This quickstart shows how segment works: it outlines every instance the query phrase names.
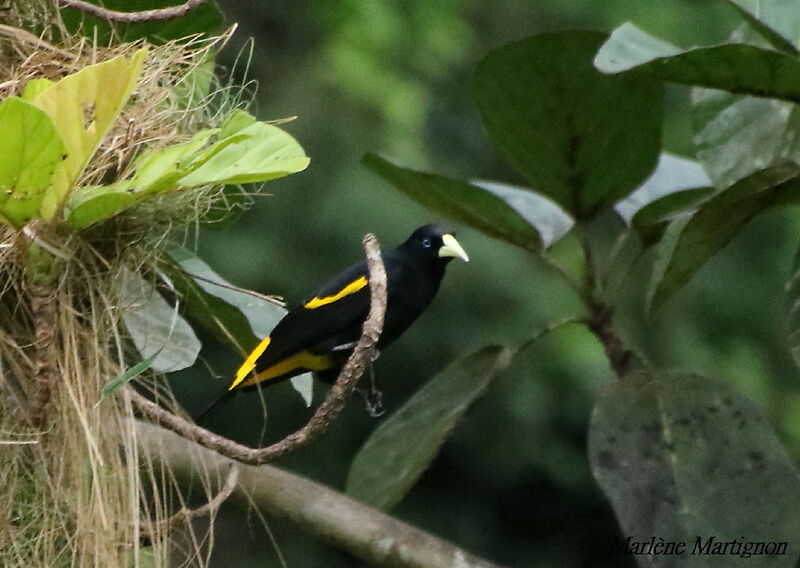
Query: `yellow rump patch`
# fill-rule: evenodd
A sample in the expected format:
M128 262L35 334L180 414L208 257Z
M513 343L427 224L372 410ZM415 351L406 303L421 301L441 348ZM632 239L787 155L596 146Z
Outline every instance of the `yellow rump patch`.
M270 343L271 339L268 335L256 347L248 356L237 371L236 377L227 390L231 390L240 384L253 370L259 357L261 356Z
M335 294L320 298L321 297L316 297L307 302L303 307L309 309L314 309L337 301L344 297L359 291L367 285L368 281L366 277L362 276L352 282Z
M249 378L240 384L243 388L284 375L287 373L301 369L312 371L320 370L324 370L330 367L331 363L330 358L326 355L317 355L307 351L303 351L291 356Z

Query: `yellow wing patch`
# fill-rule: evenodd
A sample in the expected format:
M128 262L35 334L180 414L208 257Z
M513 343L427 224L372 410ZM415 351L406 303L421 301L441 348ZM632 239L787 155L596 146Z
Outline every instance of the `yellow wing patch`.
M346 286L341 290L335 294L323 297L316 297L304 304L304 308L311 309L315 309L325 305L327 305L337 301L344 297L359 291L367 285L368 281L366 277L362 276Z
M232 390L242 382L253 370L259 357L262 355L270 343L271 338L267 335L249 355L239 368L237 371L236 377L230 386L228 390Z
M311 371L328 369L331 365L330 358L326 355L318 355L305 351L301 351L260 372L241 383L241 387L246 387L284 375L288 373L299 369L303 369Z

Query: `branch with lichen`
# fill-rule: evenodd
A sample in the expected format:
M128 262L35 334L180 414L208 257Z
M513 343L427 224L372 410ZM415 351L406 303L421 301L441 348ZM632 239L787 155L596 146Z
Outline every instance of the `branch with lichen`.
M368 266L371 302L369 313L362 327L362 334L353 352L340 372L338 378L328 392L325 399L305 426L278 442L263 448L250 448L203 428L169 411L132 389L127 389L127 396L142 415L187 439L239 462L254 465L265 464L289 453L307 444L325 432L339 415L355 389L358 381L373 361L376 347L382 331L387 301L387 289L386 274L377 240L374 235L368 234L362 239Z
M213 483L221 483L229 475L231 464L238 468L238 483L232 495L244 500L262 511L296 523L304 529L372 565L399 568L500 568L494 564L417 528L411 526L326 487L286 471L267 465L239 465L229 459L156 425L137 421L136 428L139 446L149 458L185 485L197 481L200 475Z
M164 8L133 12L124 12L112 10L81 0L59 0L59 5L63 7L73 8L104 20L125 23L131 23L172 19L180 17L186 14L200 5L207 0L188 0L183 4Z

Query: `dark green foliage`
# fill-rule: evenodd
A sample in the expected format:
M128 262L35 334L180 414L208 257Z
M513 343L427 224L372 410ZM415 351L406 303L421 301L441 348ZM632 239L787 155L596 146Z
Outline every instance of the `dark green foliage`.
M706 541L712 536L718 541L788 542L788 553L782 556L740 557L734 554L725 555L724 566L794 566L800 553L800 478L797 470L776 437L764 413L727 383L687 373L648 371L615 383L608 387L593 412L589 433L589 455L595 477L613 504L624 535L632 537L632 541L649 541L653 535L668 542L687 542L687 554L655 556L652 565L645 555L639 558L642 565L695 567L715 565L708 555L690 555L697 536Z
M490 384L511 362L513 351L500 346L488 346L453 363L449 367L433 378L398 410L376 429L353 460L347 482L347 493L360 501L382 509L390 509L407 493L436 456L441 447L470 408L486 391Z
M584 32L566 32L540 35L494 50L479 63L475 75L474 96L489 135L496 145L527 179L533 188L554 200L575 216L585 219L593 216L597 211L630 193L654 168L658 154L661 122L661 86L641 75L605 76L593 68L591 61L605 38L603 34Z
M800 197L800 166L793 164L783 164L755 173L721 192L703 204L688 220L679 220L680 225L674 246L667 246L660 249L658 262L660 269L656 271L651 283L650 300L656 308L680 289L703 264L730 241L748 221L763 211L774 206L796 202Z

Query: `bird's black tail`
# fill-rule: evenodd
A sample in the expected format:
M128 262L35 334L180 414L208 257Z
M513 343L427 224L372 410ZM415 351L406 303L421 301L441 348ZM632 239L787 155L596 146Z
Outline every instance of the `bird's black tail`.
M200 413L194 419L197 424L202 424L209 415L228 400L229 400L236 391L225 387L223 391L213 399L213 401Z

